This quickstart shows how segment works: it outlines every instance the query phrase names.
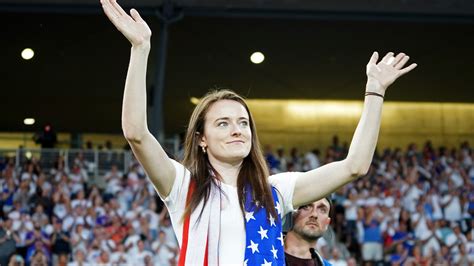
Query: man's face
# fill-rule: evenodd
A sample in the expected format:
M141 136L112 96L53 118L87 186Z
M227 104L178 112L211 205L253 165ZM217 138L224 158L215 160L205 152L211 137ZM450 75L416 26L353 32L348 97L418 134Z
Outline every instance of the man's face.
M330 204L326 199L322 199L313 203L306 205L300 207L294 216L294 224L293 231L302 237L310 241L316 240L322 236L326 231L331 220L329 216L330 210Z

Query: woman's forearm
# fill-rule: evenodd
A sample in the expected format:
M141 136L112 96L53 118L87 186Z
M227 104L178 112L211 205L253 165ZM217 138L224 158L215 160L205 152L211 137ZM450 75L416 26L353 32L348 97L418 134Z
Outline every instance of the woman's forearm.
M144 134L148 132L146 110L147 106L146 89L146 74L147 62L150 49L150 45L148 44L137 46L132 46L129 66L126 81L123 100L122 117L122 127L125 137L129 140L135 141L140 139Z
M350 172L360 175L366 174L370 166L377 142L381 120L383 100L386 90L396 79L414 69L417 65L411 63L408 67L404 67L410 58L406 54L400 53L396 56L391 52L386 54L379 63L378 60L378 53L374 52L367 66L366 72L368 79L366 89L366 93L371 94L365 97L364 106L361 118L354 134L347 158L350 165Z
M374 95L365 96L362 114L354 134L348 153L347 160L350 162L351 172L359 175L365 175L369 169L377 143L380 128L383 103L384 98ZM383 95L383 89L375 82L367 81L366 92L375 92Z

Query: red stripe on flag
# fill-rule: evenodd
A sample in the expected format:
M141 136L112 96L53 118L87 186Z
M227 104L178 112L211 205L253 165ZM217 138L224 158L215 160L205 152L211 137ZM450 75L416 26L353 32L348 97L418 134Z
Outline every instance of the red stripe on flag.
M190 221L190 215L186 215L183 226L182 245L180 252L179 260L178 265L181 266L185 266L187 248L188 244L189 227ZM186 201L186 206L188 206L191 196L194 190L194 181L192 178L190 181L190 185L188 191ZM206 245L206 256L205 258L207 263L207 243Z
M207 266L208 264L208 238L206 241L206 242L205 258L204 259L204 266Z

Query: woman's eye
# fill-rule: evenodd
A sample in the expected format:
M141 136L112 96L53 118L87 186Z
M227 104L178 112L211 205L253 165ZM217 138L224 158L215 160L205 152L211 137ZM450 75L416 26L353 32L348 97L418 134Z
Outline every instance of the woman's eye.
M239 123L243 126L248 126L248 121L242 121Z
M227 126L227 122L219 122L218 125L218 127L223 127Z

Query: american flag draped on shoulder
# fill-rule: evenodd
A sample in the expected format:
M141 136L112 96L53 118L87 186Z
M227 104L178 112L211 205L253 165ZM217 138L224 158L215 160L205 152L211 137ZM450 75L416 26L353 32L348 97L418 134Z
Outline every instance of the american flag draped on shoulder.
M281 206L278 200L276 189L272 186L272 193L276 210L277 210L278 217L267 217L266 209L262 206L258 209L253 201L251 193L246 192L245 209L246 244L244 265L257 265L268 266L285 265L283 240L281 214Z
M282 210L278 198L276 189L272 186L272 193L278 217L267 217L266 209L262 206L258 207L252 199L251 193L245 193L245 218L246 242L245 255L243 265L261 265L268 266L285 265L281 215ZM220 191L212 186L209 202L205 207L201 219L197 219L200 213L193 213L184 218L182 242L178 266L191 265L218 265L219 248L216 239L219 239L220 221L220 201L221 203ZM188 204L195 187L194 181L191 180L187 196L186 204ZM196 226L189 226L194 223ZM245 191L251 191L249 188Z

